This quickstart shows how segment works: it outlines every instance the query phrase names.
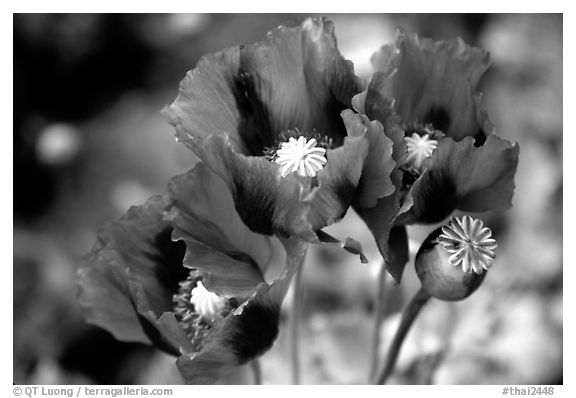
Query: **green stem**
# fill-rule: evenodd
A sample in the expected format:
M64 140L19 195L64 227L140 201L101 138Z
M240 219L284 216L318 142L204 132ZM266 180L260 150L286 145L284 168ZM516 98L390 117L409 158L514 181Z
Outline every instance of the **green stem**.
M296 385L300 384L300 361L299 342L300 320L302 309L302 270L303 266L301 263L297 269L294 278L294 282L291 323L290 328L291 342L290 353L292 376L292 383ZM302 264L304 261L304 256L302 259Z
M251 361L251 366L253 371L254 377L254 384L257 385L261 385L262 383L262 379L261 368L259 359L255 359Z
M385 314L386 301L386 291L385 286L386 282L387 266L386 262L382 262L379 272L377 284L377 291L374 300L375 316L374 320L372 341L371 360L368 381L370 382L375 376L378 368L379 358L379 354L381 343L380 339L382 322Z
M420 311L431 297L431 296L421 288L412 299L403 312L400 325L395 335L387 356L385 364L377 380L376 384L384 384L393 371L401 348L405 338L413 323Z

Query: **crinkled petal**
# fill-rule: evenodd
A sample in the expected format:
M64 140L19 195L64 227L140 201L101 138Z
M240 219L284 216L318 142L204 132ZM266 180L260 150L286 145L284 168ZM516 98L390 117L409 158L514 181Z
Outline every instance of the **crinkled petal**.
M326 19L316 18L308 18L300 24L288 27L281 27L270 33L266 41L242 48L241 59L242 67L252 80L257 98L268 108L271 129L277 134L288 129L298 128L302 131L315 131L322 135L329 135L339 145L346 134L342 121L339 116L341 111L350 106L352 97L361 90L360 82L354 74L352 64L344 59L338 51L332 23Z
M281 179L279 167L262 157L265 148L277 145L278 136L290 129L330 136L335 146L342 145L347 132L339 112L351 105L352 96L361 90L361 83L354 74L352 64L341 56L337 49L332 22L324 19L310 18L297 25L281 27L269 34L267 39L259 43L226 50L203 59L181 84L178 99L163 111L177 129L177 138L194 151L228 186L233 196L236 210L244 222L252 231L267 235L276 233L286 236L294 235L309 241L316 240L315 231L342 217L350 204L351 196L361 174L362 161L351 165L353 156L363 160L366 143L355 140L336 150L330 155L335 159L320 172L317 189L291 175ZM224 111L220 122L216 114L220 100ZM210 90L214 90L214 98L210 97ZM303 204L301 199L311 199ZM333 174L346 170L342 175Z
M398 284L400 281L404 267L408 259L407 246L407 240L402 237L406 234L402 226L394 227L396 218L408 209L412 203L403 203L403 198L398 190L394 194L378 200L376 206L369 208L359 208L355 207L355 210L365 223L373 235L379 250L383 258L387 265L387 270ZM398 169L394 174L400 174ZM406 240L406 244L402 243Z
M163 112L176 127L177 139L193 150L193 140L211 135L228 135L232 144L238 152L247 150L240 135L245 132L240 127L252 125L251 119L252 115L244 114L240 105L245 101L243 85L239 70L240 66L240 47L233 47L221 51L215 54L209 54L202 57L195 68L188 72L186 76L180 83L178 96L170 106L165 108Z
M250 231L242 221L235 210L232 196L225 183L203 164L199 162L193 170L172 179L167 187L174 204L170 217L176 228L173 234L173 239L186 241L187 252L183 264L189 268L197 269L206 275L203 282L207 289L223 296L241 297L250 294L262 280L272 256L272 245L268 237Z
M471 212L481 212L491 210L503 210L510 207L514 191L514 176L517 168L519 149L517 144L513 145L508 141L493 135L488 138L484 145L476 147L472 138L468 137L460 142L456 142L449 138L441 140L438 147L434 152L429 169L413 185L410 193L414 202L412 208L405 214L407 222L436 223L447 217L453 210L458 209Z
M153 345L161 349L174 356L193 351L193 346L182 329L178 324L173 312L165 312L160 316L151 309L147 294L143 286L141 278L136 274L127 269L125 275L135 306L135 310L142 328L150 340Z
M367 89L353 98L353 105L355 110L369 120L378 121L382 124L385 134L393 143L393 149L392 158L398 166L403 163L406 151L406 145L404 139L404 131L401 127L402 120L393 107L395 102L392 97L387 97L387 87L391 87L393 77L396 71L394 70L388 73L376 72L374 73L368 85Z
M186 278L190 271L182 264L205 273L205 285L223 295L237 298L250 297L264 281L263 273L272 254L269 238L254 233L242 224L232 205L232 198L224 183L203 165L199 164L191 171L170 181L168 194L151 198L144 206L134 207L121 219L105 227L99 235L99 242L83 263L78 274L80 288L79 301L86 313L88 320L112 332L118 339L151 343L173 355L193 352L194 348L173 314L173 294L178 290L178 283ZM251 256L252 254L263 263L261 268ZM186 242L173 241L173 237Z
M305 203L310 204L311 208L307 218L311 224L313 229L317 230L338 221L344 216L354 197L356 188L359 183L369 150L369 141L363 137L352 137L348 136L341 147L327 151L327 163L323 170L318 173L318 187L314 188L304 199Z
M226 184L203 163L197 163L193 169L170 180L167 190L172 200L173 207L187 217L194 220L194 225L186 225L190 230L190 234L207 244L225 252L242 252L248 254L264 266L268 261L271 254L270 242L267 237L251 232L242 221L235 210L232 196Z
M345 135L344 126L339 116L341 110L349 106L353 95L360 91L362 85L353 72L352 64L344 59L338 51L332 23L326 19L310 18L295 26L283 26L270 33L267 39L254 44L226 49L214 55L205 56L180 84L180 92L174 103L164 109L164 113L176 128L178 139L195 152L195 140L210 135L228 134L234 151L257 156L262 155L264 148L274 146L279 134L287 130L297 128L303 131L312 131L333 137L336 142L341 141Z
M208 137L198 144L198 150L204 153L205 163L221 177L232 193L236 210L244 222L254 232L269 235L275 233L283 237L294 236L312 243L321 244L316 232L322 228L342 218L353 200L355 189L358 184L371 143L367 133L357 137L349 136L341 147L328 151L328 163L317 175L317 186L313 186L311 179L303 180L293 174L281 178L280 166L264 158L247 156L234 152L225 138L215 136Z
M489 65L489 54L484 50L466 45L461 39L450 41L434 41L420 37L415 34L407 34L399 29L395 44L385 46L371 58L375 69L382 72L387 76L392 76L387 85L381 88L383 97L395 99L395 108L404 122L413 122L432 123L434 127L458 141L467 136L477 137L481 145L485 137L493 133L493 126L479 107L481 96L475 91L479 81Z
M77 277L79 289L78 296L78 302L88 322L101 327L111 332L117 339L125 341L132 341L151 344L151 340L144 331L140 323L128 290L124 282L116 276L112 268L91 265L107 261L102 258L97 258L95 254L91 253L84 260L78 272Z
M208 340L200 352L193 354L181 355L177 361L177 365L184 379L187 384L211 384L236 367L245 363L261 355L271 347L277 337L280 318L280 306L285 296L292 278L302 261L305 251L305 245L295 240L284 241L287 254L286 273L270 284L263 283L251 299L236 311L215 325Z
M344 240L343 242L325 232L326 231L318 230L317 234L319 242L314 242L321 245L328 246L339 247L345 250L354 255L358 255L362 263L367 263L369 262L367 258L364 254L363 249L361 243L349 237Z
M143 329L137 308L141 308L157 317L172 307L171 298L180 280L185 278L188 272L181 264L185 249L183 244L171 241L172 226L161 218L169 203L166 197L154 196L145 205L131 208L120 220L108 224L99 232L98 242L89 254L84 258L77 275L79 288L78 299L88 321L108 330L118 339L128 341L151 342L150 333Z
M175 230L176 233L173 238L183 240L186 244L187 250L184 260L184 266L200 271L205 275L202 282L206 289L223 297L246 297L252 294L260 282L264 281L263 275L257 264L249 257L245 255L232 256L215 250L194 239L187 236L179 230Z
M356 207L360 207L367 208L375 206L378 199L392 194L395 189L390 176L396 164L392 157L393 143L384 133L384 129L381 123L377 121L371 121L363 115L357 114L351 110L347 110L343 112L342 116L350 136L354 138L362 138L368 146L368 152L365 160L362 165L361 176L355 188L353 202Z
M295 175L290 175L283 179L280 174L280 166L262 157L245 156L234 151L228 140L218 136L211 136L197 143L197 151L202 154L205 164L217 174L225 182L233 197L236 211L247 226L254 232L266 235L271 235L275 233L297 236L307 240L314 239L315 235L310 224L306 219L307 210L309 206L301 202L301 197L305 188Z

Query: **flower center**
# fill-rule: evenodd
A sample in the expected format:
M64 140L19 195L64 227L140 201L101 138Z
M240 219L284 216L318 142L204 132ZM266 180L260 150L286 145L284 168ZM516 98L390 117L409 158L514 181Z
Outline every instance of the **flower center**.
M281 173L282 177L286 177L290 174L295 172L302 177L315 177L318 172L322 170L327 161L326 156L326 149L322 147L317 147L317 141L314 137L308 140L305 136L299 136L298 138L290 137L287 142L282 142L273 160L276 163L281 166Z
M174 307L174 313L176 318L190 340L195 351L200 351L204 343L205 339L215 320L226 317L237 307L235 299L224 299L209 291L204 287L201 281L202 275L193 269L187 278L179 283L179 288L177 292L173 297Z
M405 160L405 166L412 167L421 172L424 165L424 160L430 157L438 145L438 141L431 138L430 134L425 134L421 135L415 132L411 136L403 138L407 145L407 154Z
M406 123L402 126L405 132L404 140L406 144L406 155L403 162L400 166L402 173L402 190L409 191L412 186L421 176L426 170L429 165L430 158L437 147L439 140L445 136L441 131L437 130L430 124L425 124L417 122Z
M207 290L199 279L196 285L191 291L190 303L193 305L197 313L201 316L212 321L220 318L225 306L225 301L216 294Z
M491 267L495 257L495 250L497 246L496 240L491 237L492 231L488 228L484 226L482 221L473 218L469 216L465 216L462 218L453 217L448 225L442 227L442 232L438 237L438 242L450 253L449 262L454 266L461 266L464 272L473 272L480 274Z

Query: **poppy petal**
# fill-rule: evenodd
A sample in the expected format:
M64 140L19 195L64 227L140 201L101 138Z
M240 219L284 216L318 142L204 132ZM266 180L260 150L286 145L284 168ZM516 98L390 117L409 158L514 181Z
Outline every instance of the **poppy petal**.
M80 304L85 310L88 320L112 332L118 339L150 343L174 355L193 351L193 347L171 311L174 307L173 294L178 290L178 283L186 278L190 271L182 264L207 272L205 284L220 292L237 297L250 296L263 281L263 272L273 252L267 238L253 233L240 223L239 216L224 206L231 206L232 200L224 183L200 163L195 169L172 180L169 185L169 194L153 197L143 206L131 208L119 221L107 225L100 234L98 243L79 270ZM251 252L263 261L262 269L250 256ZM186 243L172 241L173 235Z
M476 147L472 138L468 137L460 142L456 142L448 137L441 140L437 149L433 152L430 168L412 185L411 194L414 202L412 208L402 217L406 217L406 222L415 222L432 223L441 221L457 208L468 212L482 212L490 210L503 210L510 207L514 191L514 176L517 168L519 149L517 144L513 145L508 141L492 135L487 140L483 146Z
M173 233L173 240L183 240L186 244L187 250L183 261L186 267L199 270L206 275L202 283L209 290L226 297L241 297L250 295L263 278L272 256L272 246L268 237L250 231L244 224L235 210L232 197L225 183L202 163L198 163L193 170L172 179L168 186L168 190L173 200L174 206L169 218L176 227Z
M144 288L140 277L129 270L125 270L128 283L141 326L153 345L163 350L172 355L177 356L185 352L191 352L193 348L192 344L178 324L172 312L164 312L160 317L151 309L147 294Z
M314 188L309 195L304 198L304 202L310 204L311 209L307 217L312 227L317 233L323 243L336 243L351 253L359 254L362 262L366 261L359 243L350 238L343 243L333 238L329 240L323 240L319 232L320 229L337 221L343 217L351 204L363 207L374 206L379 198L389 195L396 189L390 177L396 164L392 158L392 151L393 143L384 133L382 125L378 122L370 122L367 118L355 113L351 110L345 110L342 114L348 134L341 147L327 151L328 160L323 170L318 173L318 187Z
M351 62L345 60L338 51L332 22L323 18L309 18L294 26L281 27L270 33L267 40L243 48L241 52L241 67L249 76L253 84L255 97L267 108L272 131L277 134L288 129L297 128L302 131L315 131L321 135L329 135L339 146L346 133L340 115L341 110L350 107L352 97L361 90L361 83L354 74Z
M361 83L354 74L352 64L344 59L337 50L333 24L328 20L317 18L309 18L294 26L282 26L268 34L268 38L258 43L225 49L218 53L203 57L194 70L190 71L180 85L180 92L175 101L163 111L177 131L177 138L196 153L195 140L210 135L228 134L233 151L255 156L261 156L265 148L274 146L280 134L290 129L315 132L333 137L337 143L345 136L344 126L339 116L341 110L350 106L351 97L361 90Z
M368 148L366 160L361 166L361 175L354 193L354 205L357 207L362 207L366 208L375 206L377 199L390 195L394 192L395 188L390 177L393 170L396 164L392 157L393 143L385 134L384 129L381 123L377 121L371 121L363 115L357 114L350 110L345 110L342 115L348 131L351 137L363 137Z
M302 262L306 246L299 241L292 239L284 241L287 254L286 272L283 276L270 284L264 283L260 285L254 296L236 311L215 325L208 340L200 352L180 356L177 361L177 365L184 379L187 384L211 384L236 367L245 363L261 355L271 347L277 336L280 319L280 307L294 274Z
M209 54L202 57L195 68L188 72L186 76L180 83L178 96L170 106L164 108L162 112L176 128L176 138L194 151L193 140L215 134L220 135L227 134L235 149L242 152L246 150L241 138L237 133L244 122L244 116L238 104L243 95L240 86L239 68L240 60L240 47L234 47L225 49L215 54Z
M327 155L329 159L325 167L317 175L318 186L313 186L292 174L281 178L279 166L261 157L251 157L233 152L226 139L219 137L208 137L198 144L198 150L206 153L206 162L222 179L228 186L233 196L236 210L246 225L253 231L268 235L275 233L282 237L295 236L312 243L318 244L323 243L318 239L317 231L343 217L354 196L355 189L359 182L369 150L372 137L364 132L351 131L343 146L329 151ZM380 183L384 192L394 189L389 177ZM386 136L380 138L387 141ZM387 167L393 164L388 162Z
M360 143L350 143L333 153L334 164L321 170L319 189L313 189L309 183L303 183L294 176L280 177L280 166L273 164L263 157L265 148L278 145L279 134L296 129L303 132L329 136L335 146L343 145L346 129L339 112L350 106L352 97L361 90L361 81L354 75L352 64L344 59L337 50L333 24L326 19L309 18L298 24L281 27L270 33L267 39L254 44L226 50L202 60L194 71L190 72L181 84L178 99L163 111L176 128L178 139L194 151L228 186L233 195L236 210L244 222L252 231L266 235L296 236L312 242L316 239L315 231L342 217L350 203L351 195L360 175L361 165L356 164L347 175L339 177L333 173L345 168L338 165L341 159L349 165L353 153L357 154ZM215 119L214 109L220 109L217 102L222 100L223 122L203 120L206 116ZM307 203L301 203L302 198L315 199ZM310 167L321 167L311 159ZM204 99L210 95L210 90L214 91L214 98ZM322 207L327 202L331 207ZM204 107L211 108L204 113Z
M317 244L328 246L332 246L339 247L345 250L354 255L358 255L362 263L367 263L369 262L366 256L364 255L363 250L361 243L349 237L343 242L330 235L324 231L321 230L317 231L318 240Z
M233 151L228 139L217 136L210 136L197 143L197 151L201 154L205 164L223 180L232 194L236 211L246 225L254 232L266 235L277 233L288 236L297 236L307 240L313 240L315 236L310 224L306 219L308 205L301 203L301 198L305 188L298 178L293 174L283 178L280 174L280 166L262 157L246 156Z
M81 264L77 275L79 288L78 299L88 321L108 330L120 340L145 342L150 343L150 338L142 327L137 311L138 307L143 305L157 317L172 307L171 296L179 281L186 277L187 271L181 266L185 248L182 243L172 242L171 237L172 226L161 218L169 203L166 197L153 196L145 205L131 208L120 220L108 224L99 232L98 242ZM134 295L134 284L138 285L145 294ZM138 275L138 281L133 280L132 275Z
M482 49L468 46L460 39L449 41L434 41L398 30L396 43L385 46L373 56L372 61L375 69L393 77L390 84L386 86L382 96L395 99L395 107L404 122L432 123L434 127L458 141L467 136L479 136L481 145L486 136L493 133L493 127L479 107L481 97L475 91L481 77L489 66L489 54Z
M355 210L364 221L374 237L378 248L383 258L387 265L387 270L397 283L400 282L404 266L408 259L407 250L407 244L404 244L403 234L401 230L402 226L395 227L395 222L398 216L409 209L411 204L410 200L404 201L401 194L397 191L392 195L378 200L376 206L369 208L355 208Z
M95 254L90 254L84 260L77 274L78 286L78 302L86 319L90 323L101 327L111 332L117 340L138 342L151 344L151 341L142 328L130 297L124 284L115 274L111 268L99 266L91 266L107 260L96 258Z
M406 146L404 139L404 131L400 126L402 120L395 110L395 100L390 96L386 95L393 95L387 92L388 88L392 86L392 80L397 71L395 70L384 72L375 72L370 81L367 90L362 93L364 96L363 107L364 111L358 111L367 116L369 120L378 120L384 127L385 134L393 141L393 158L397 164L402 164L405 156Z

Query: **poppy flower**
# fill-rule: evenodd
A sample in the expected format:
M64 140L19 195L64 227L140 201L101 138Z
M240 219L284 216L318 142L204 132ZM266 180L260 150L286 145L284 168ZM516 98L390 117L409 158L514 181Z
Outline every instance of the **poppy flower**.
M119 340L152 344L178 358L176 364L186 384L212 384L232 369L261 355L271 347L277 335L281 304L291 280L304 255L302 244L291 240L283 240L285 250L273 244L270 238L250 231L243 223L234 209L232 198L225 184L202 164L198 164L194 169L171 180L166 194L154 196L141 206L133 207L119 220L106 225L99 234L98 242L84 260L78 272L79 295L78 299L88 321L109 331ZM270 276L269 263L287 259L280 275Z
M480 79L489 65L489 54L483 50L466 45L461 39L436 42L398 31L395 43L384 47L371 58L376 71L364 92L353 99L355 109L371 120L378 120L384 125L397 120L402 128L384 131L394 142L394 156L397 166L392 178L397 189L393 195L380 199L375 207L355 207L374 234L381 252L385 258L396 257L401 260L389 270L398 282L408 256L406 234L402 226L415 223L430 224L442 221L456 209L471 212L481 212L489 210L502 210L510 207L514 189L514 176L517 168L519 148L494 134L495 130L484 111L480 108L481 96L476 90ZM403 253L390 253L388 246L391 239L396 240L394 247L403 247Z
M336 240L320 230L343 217L352 202L375 203L377 199L391 194L395 188L389 176L396 163L391 158L392 142L382 131L382 126L376 122L356 122L350 117L352 96L362 91L362 83L354 74L353 65L339 53L332 23L326 19L309 18L297 24L282 26L268 34L266 39L257 43L227 48L217 53L204 56L180 84L179 94L173 103L164 109L164 113L175 127L177 139L195 153L206 165L223 179L232 193L238 214L252 231L267 235L294 236L309 242L340 244ZM350 251L361 252L360 244L348 239L343 245ZM368 173L377 178L367 178Z

